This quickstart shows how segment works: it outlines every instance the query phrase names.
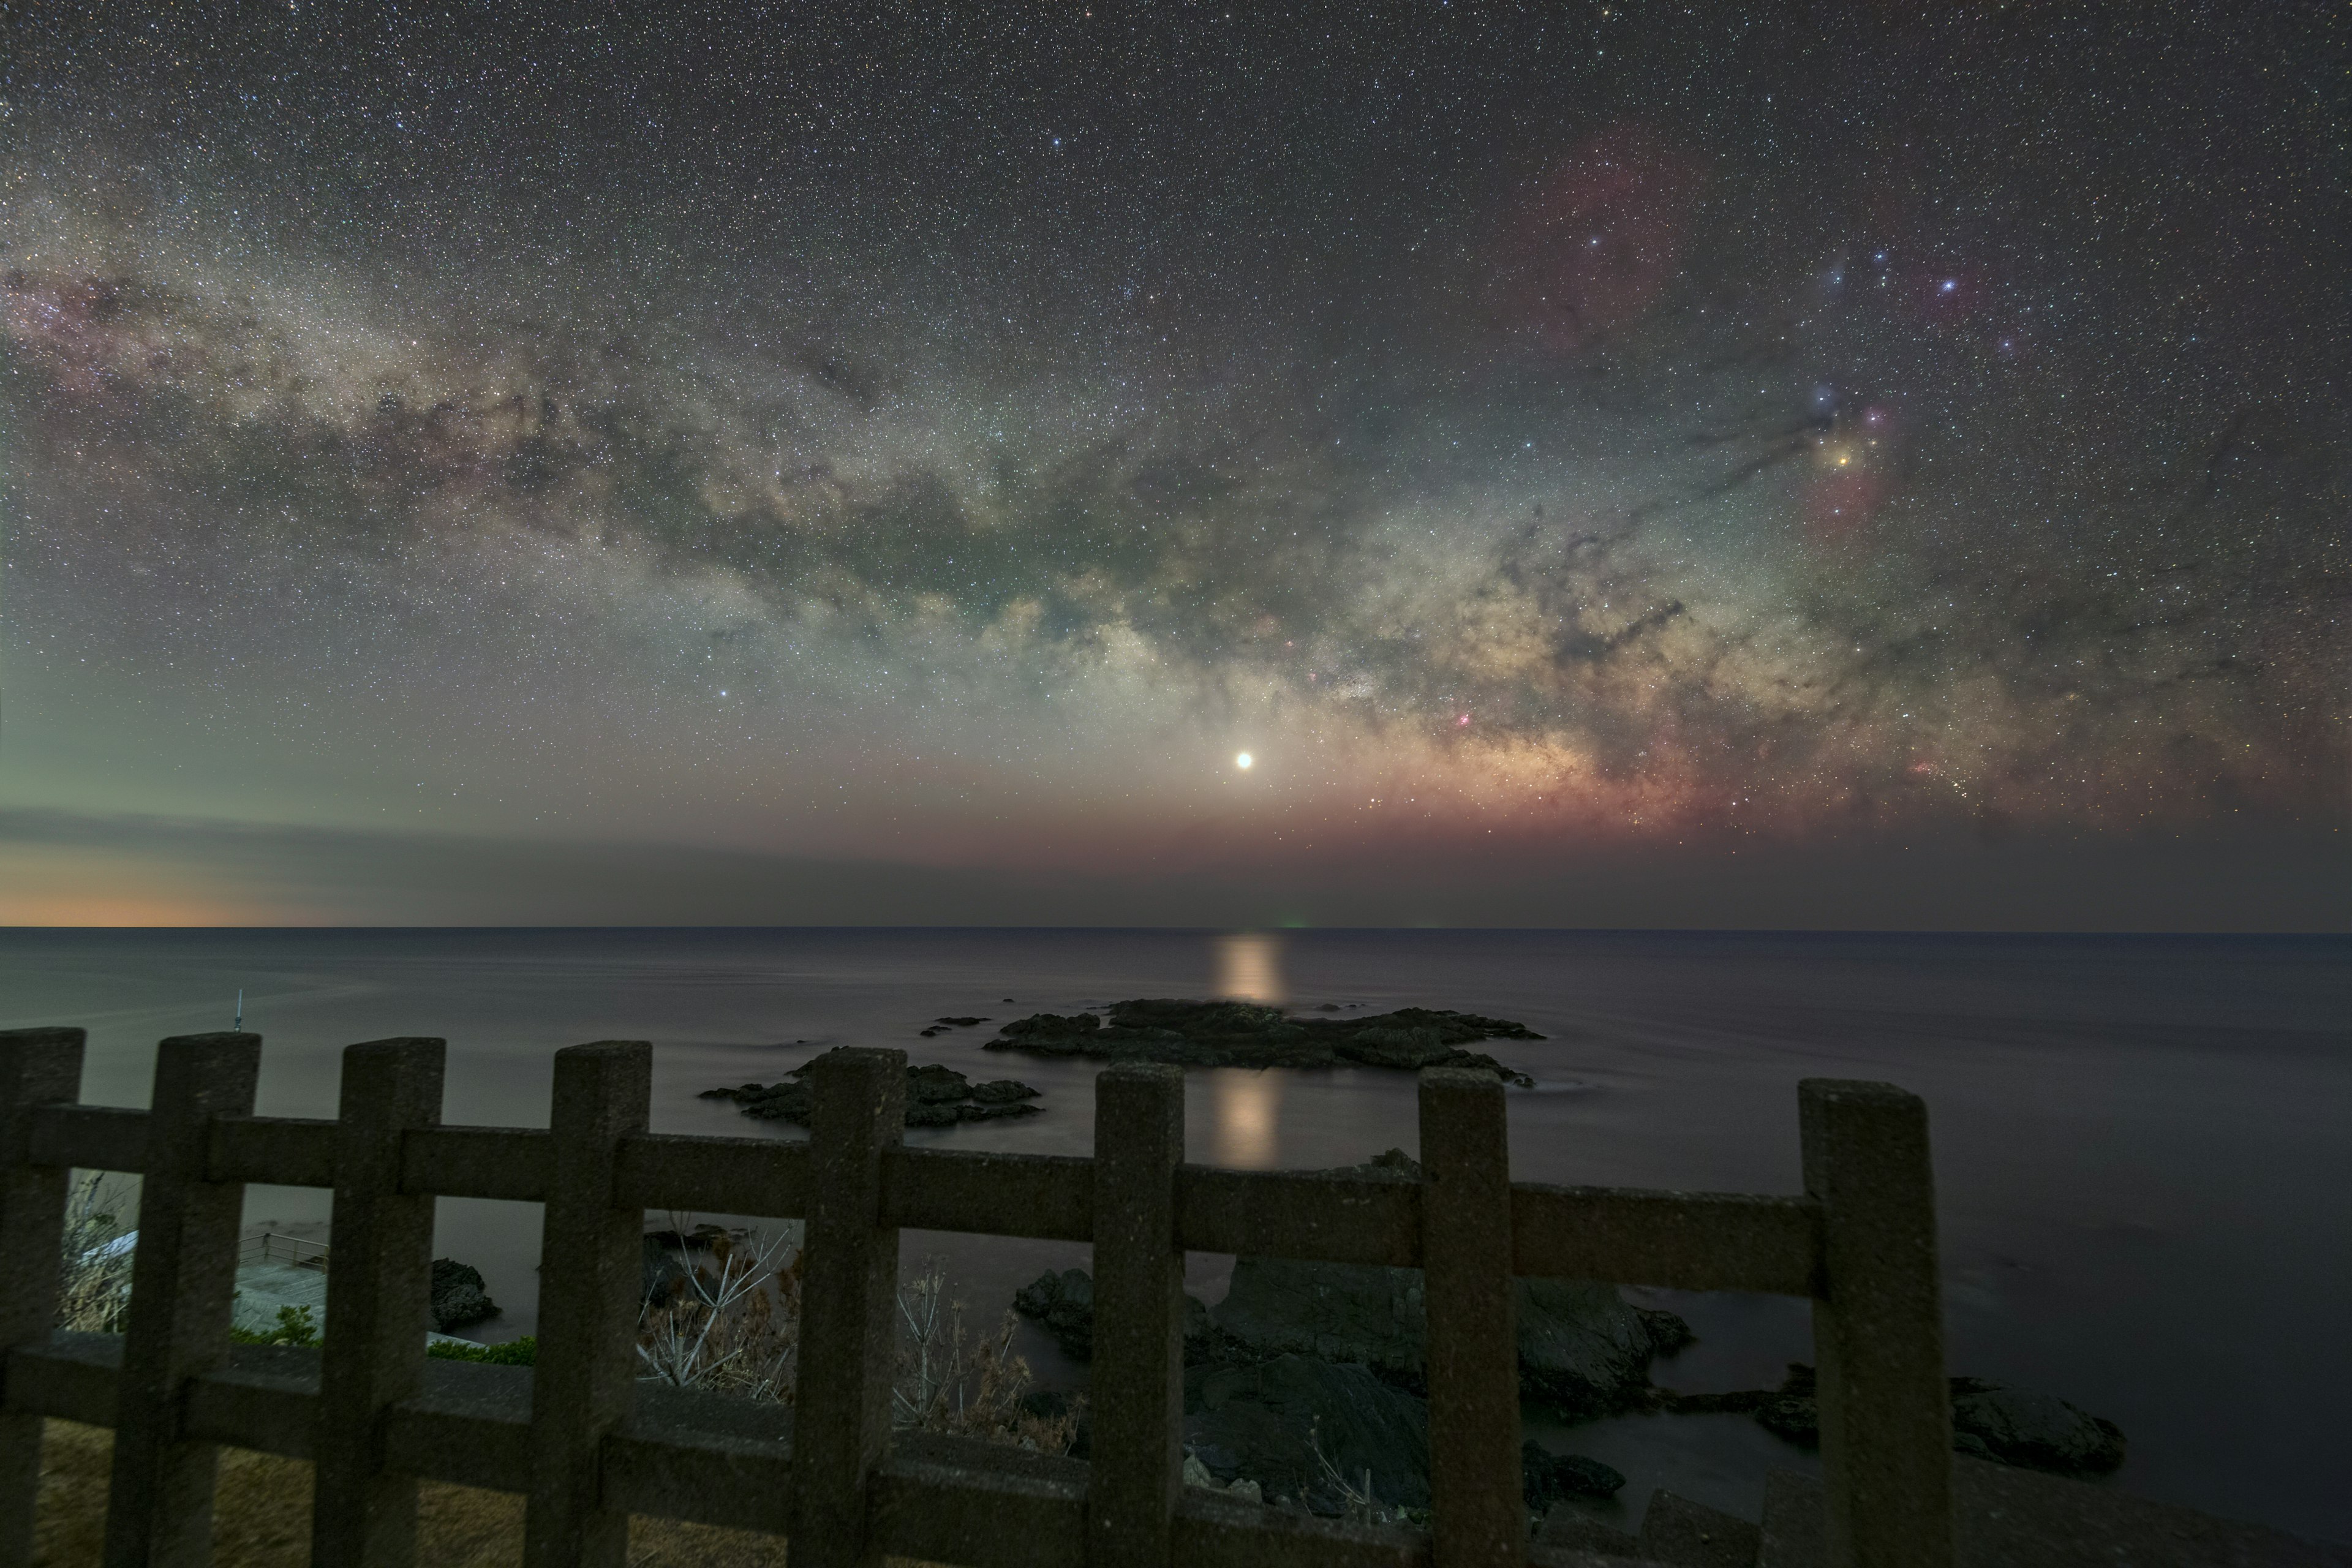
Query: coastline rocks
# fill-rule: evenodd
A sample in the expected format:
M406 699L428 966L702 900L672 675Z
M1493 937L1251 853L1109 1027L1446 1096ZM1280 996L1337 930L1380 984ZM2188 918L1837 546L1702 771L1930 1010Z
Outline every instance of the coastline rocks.
M1189 1368L1184 1378L1186 1440L1203 1468L1219 1482L1254 1479L1270 1502L1295 1499L1314 1513L1339 1517L1348 1511L1344 1486L1361 1489L1369 1469L1372 1499L1384 1508L1429 1506L1426 1404L1376 1377L1367 1367L1286 1355L1255 1365L1216 1364Z
M1958 1378L1953 1405L1956 1448L2013 1466L2063 1473L2108 1472L2121 1465L2126 1449L2124 1435L2113 1422L2091 1415L2057 1396Z
M1422 1273L1412 1268L1246 1258L1237 1260L1229 1294L1209 1315L1225 1342L1254 1357L1297 1353L1329 1361L1360 1363L1404 1387L1425 1387L1426 1318ZM1518 1279L1515 1289L1522 1393L1557 1404L1572 1415L1600 1415L1639 1403L1653 1356L1662 1352L1650 1323L1612 1285L1594 1281ZM1663 1313L1680 1331L1668 1338L1676 1349L1689 1338L1680 1319Z
M2057 1396L1966 1377L1950 1378L1955 1450L1983 1459L2064 1475L2109 1472L2120 1466L2127 1450L2125 1436L2113 1422L2092 1415ZM1761 1426L1790 1442L1811 1447L1820 1442L1815 1369L1793 1363L1779 1391L1750 1391L1723 1394L1666 1395L1659 1403L1675 1412L1741 1410L1750 1412Z
M1228 1295L1208 1316L1224 1344L1250 1357L1297 1352L1329 1361L1361 1363L1404 1387L1424 1388L1426 1320L1422 1271L1412 1268L1243 1257L1236 1261ZM1522 1392L1579 1415L1605 1414L1641 1403L1649 1384L1649 1363L1692 1342L1689 1326L1674 1313L1633 1307L1612 1284L1593 1281L1520 1279L1514 1285ZM1422 1169L1412 1158L1393 1148L1363 1165L1333 1173L1402 1181L1419 1180Z
M1089 1012L1068 1016L1043 1013L1007 1022L984 1049L1015 1049L1042 1055L1161 1061L1188 1066L1321 1068L1359 1065L1412 1070L1436 1064L1483 1068L1526 1088L1534 1080L1463 1047L1489 1038L1541 1039L1521 1023L1456 1012L1412 1008L1353 1019L1291 1018L1279 1008L1242 1002L1147 998L1115 1003L1104 1017Z
M501 1309L488 1296L483 1277L477 1269L447 1258L436 1258L431 1265L430 1311L436 1331L446 1333L458 1327L468 1326L499 1315Z
M908 1067L905 1126L912 1127L936 1126L1035 1114L1041 1108L1026 1102L1039 1098L1039 1090L1009 1079L972 1084L964 1075L939 1063ZM811 1112L811 1096L805 1079L810 1064L789 1072L785 1079L771 1085L753 1083L703 1090L698 1098L732 1100L751 1117L807 1127Z
M1625 1485L1626 1477L1603 1462L1580 1455L1554 1455L1531 1438L1522 1444L1523 1492L1528 1508L1539 1514L1569 1495L1609 1499Z
M1049 1271L1014 1293L1013 1305L1017 1312L1038 1321L1066 1355L1078 1362L1090 1361L1094 1314L1091 1277L1084 1270L1074 1268L1056 1274ZM1213 1335L1206 1305L1188 1294L1185 1298L1185 1358L1188 1364L1211 1358Z

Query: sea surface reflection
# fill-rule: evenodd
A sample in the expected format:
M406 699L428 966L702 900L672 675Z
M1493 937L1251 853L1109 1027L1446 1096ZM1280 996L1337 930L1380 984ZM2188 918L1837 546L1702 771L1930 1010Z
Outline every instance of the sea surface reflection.
M1282 938L1269 933L1245 932L1223 935L1215 940L1216 979L1214 995L1276 1006L1285 1005L1288 998L1282 968Z
M1216 1068L1203 1074L1211 1080L1213 1123L1213 1141L1214 1163L1223 1166L1250 1169L1280 1168L1280 1112L1285 1073L1241 1068Z

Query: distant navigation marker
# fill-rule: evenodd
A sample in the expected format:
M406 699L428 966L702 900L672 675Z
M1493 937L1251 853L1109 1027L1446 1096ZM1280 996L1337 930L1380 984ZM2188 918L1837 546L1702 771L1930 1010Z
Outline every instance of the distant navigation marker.
M232 1028L236 1031L242 1032L242 988L236 994L236 1015Z

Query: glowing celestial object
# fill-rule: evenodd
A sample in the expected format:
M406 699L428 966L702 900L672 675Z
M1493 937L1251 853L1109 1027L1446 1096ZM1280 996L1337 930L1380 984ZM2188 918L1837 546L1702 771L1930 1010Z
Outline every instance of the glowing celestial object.
M1254 765L1253 754L1245 751L1238 753L1235 758L1235 764L1237 768L1246 771Z

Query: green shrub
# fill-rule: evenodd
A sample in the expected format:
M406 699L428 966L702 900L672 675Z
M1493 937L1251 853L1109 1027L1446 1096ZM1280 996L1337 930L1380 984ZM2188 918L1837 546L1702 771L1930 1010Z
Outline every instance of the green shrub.
M513 1341L497 1344L481 1345L435 1341L428 1345L427 1355L432 1358L504 1365L530 1366L535 1364L536 1336L523 1336Z
M278 1312L278 1328L266 1331L242 1329L231 1326L230 1339L236 1343L286 1345L316 1348L320 1340L311 1308L305 1306L282 1306Z

